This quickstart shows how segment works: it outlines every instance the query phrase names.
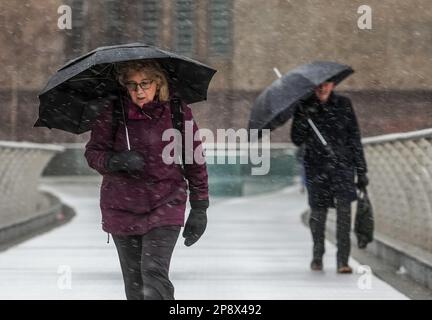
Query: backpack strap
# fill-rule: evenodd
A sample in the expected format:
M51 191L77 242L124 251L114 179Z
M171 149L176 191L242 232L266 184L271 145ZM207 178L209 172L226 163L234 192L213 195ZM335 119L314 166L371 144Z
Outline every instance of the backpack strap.
M121 98L117 99L113 102L112 119L112 139L114 143L115 139L119 126L124 123L123 118L123 112L120 99L123 99L120 97Z
M182 169L183 173L184 173L185 148L183 139L184 135L183 128L184 118L184 114L182 106L181 101L178 97L174 97L170 100L171 116L173 128L177 129L181 134L181 141L182 151L180 157L180 165Z

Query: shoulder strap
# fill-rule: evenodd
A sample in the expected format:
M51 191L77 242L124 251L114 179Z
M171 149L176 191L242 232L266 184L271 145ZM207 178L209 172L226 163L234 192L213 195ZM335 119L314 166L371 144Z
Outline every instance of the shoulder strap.
M170 100L171 115L173 127L174 128L181 132L181 144L182 148L181 157L181 167L184 172L184 166L183 159L185 159L185 150L183 138L184 134L183 130L184 116L181 101L178 97L175 97Z
M116 134L120 125L120 123L123 123L123 119L121 105L120 107L119 99L118 99L113 102L112 118L112 138L114 142L116 135Z

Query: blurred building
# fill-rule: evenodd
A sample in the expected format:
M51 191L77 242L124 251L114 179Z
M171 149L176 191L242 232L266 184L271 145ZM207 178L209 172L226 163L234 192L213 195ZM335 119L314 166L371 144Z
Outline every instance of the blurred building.
M192 106L200 126L215 130L219 128L238 128L247 126L250 108L257 95L276 78L273 66L285 73L297 65L315 60L332 60L352 65L356 72L338 88L353 99L363 133L367 136L432 127L432 58L432 7L429 0L398 1L386 0L371 0L367 3L372 9L372 30L360 30L356 24L360 14L356 10L365 1L291 0L143 0L139 1L123 0L63 0L25 0L12 2L0 1L0 59L3 71L0 75L0 140L23 140L41 142L87 142L88 134L77 136L59 131L32 127L37 117L38 102L37 94L44 87L49 76L68 60L100 46L132 42L146 42L193 57L218 69L210 88L209 100ZM60 30L57 24L59 7L64 4L72 6L72 30ZM272 141L289 141L289 124L273 132Z

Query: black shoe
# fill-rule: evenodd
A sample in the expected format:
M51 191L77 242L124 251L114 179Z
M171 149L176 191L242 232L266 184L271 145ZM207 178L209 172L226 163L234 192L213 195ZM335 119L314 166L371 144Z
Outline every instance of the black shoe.
M323 269L323 264L322 259L313 259L310 266L311 268L311 270L316 271L322 271Z

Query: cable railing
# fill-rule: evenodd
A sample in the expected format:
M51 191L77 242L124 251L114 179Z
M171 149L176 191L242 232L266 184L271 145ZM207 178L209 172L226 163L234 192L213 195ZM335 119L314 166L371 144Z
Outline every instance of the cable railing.
M432 129L368 138L363 140L369 171L369 175L371 182L369 188L370 197L374 208L376 229L378 233L395 240L432 252Z
M0 229L14 224L21 223L33 218L50 205L49 200L38 191L38 183L43 169L55 154L64 150L64 148L60 146L22 142L0 141Z

